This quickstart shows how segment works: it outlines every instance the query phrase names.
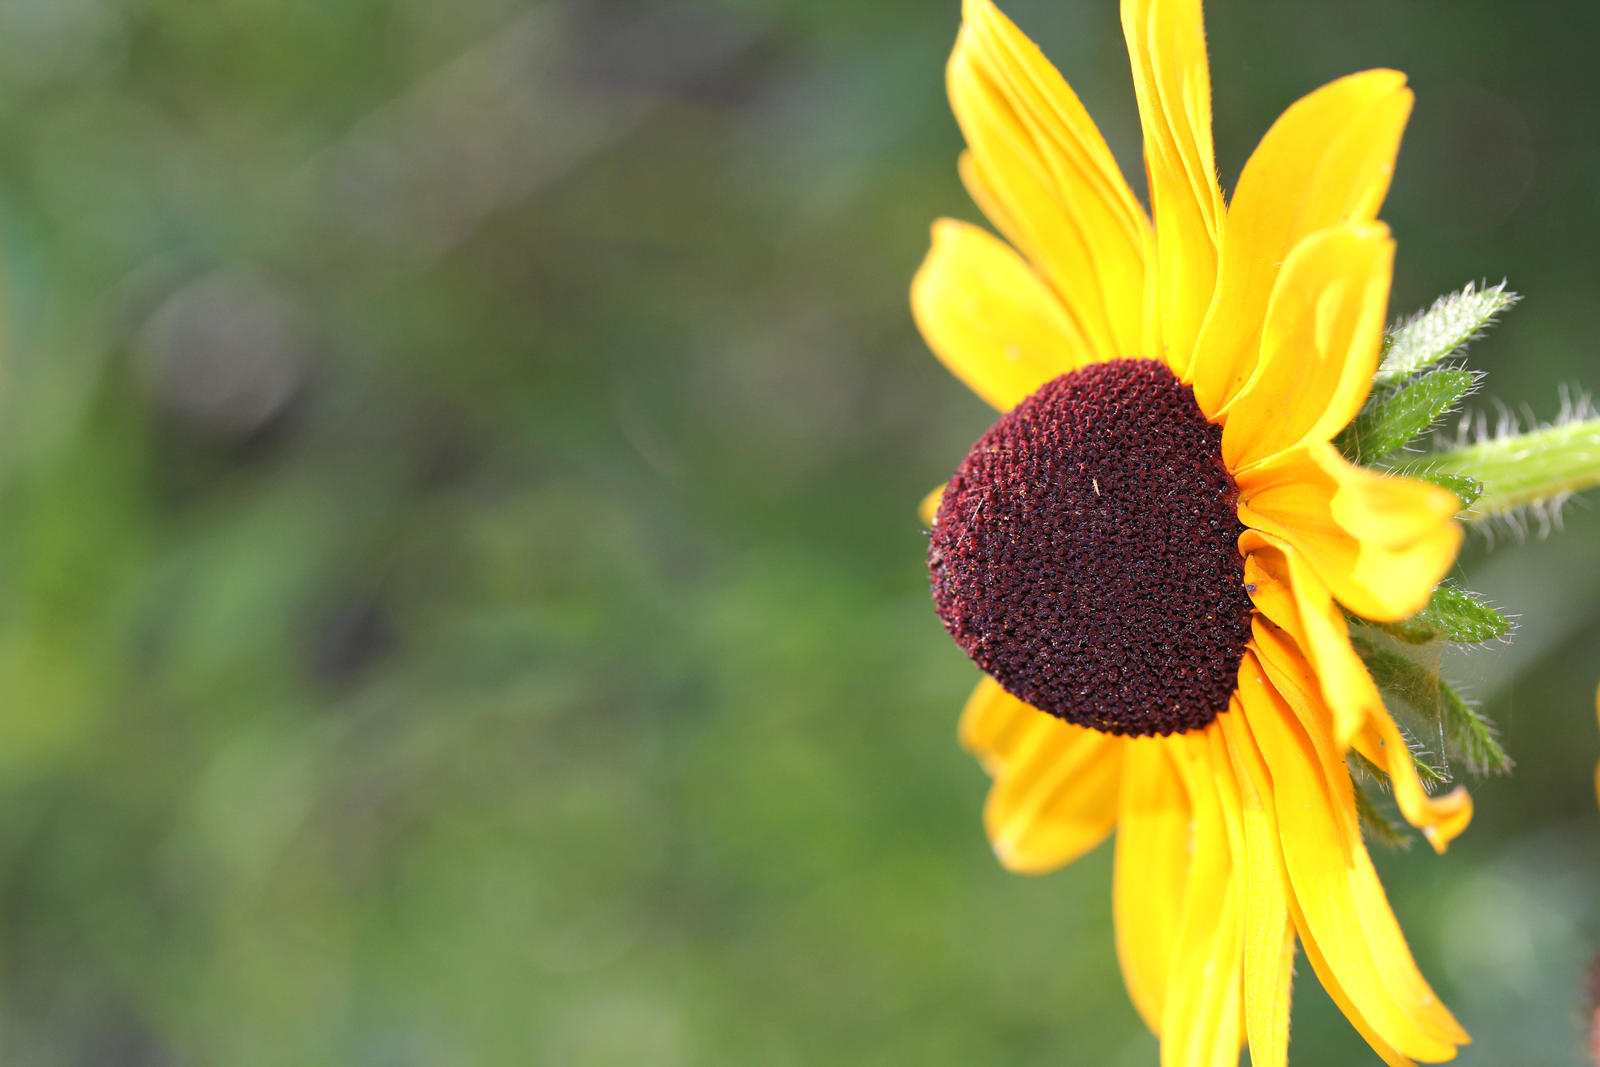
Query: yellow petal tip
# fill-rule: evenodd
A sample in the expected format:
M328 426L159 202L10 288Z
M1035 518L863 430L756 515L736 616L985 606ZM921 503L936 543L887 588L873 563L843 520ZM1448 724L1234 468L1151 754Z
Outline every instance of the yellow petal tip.
M1470 823L1473 813L1473 804L1470 794L1464 786L1458 786L1449 793L1431 800L1429 804L1430 814L1434 820L1422 828L1425 837L1437 853L1443 854L1451 843Z

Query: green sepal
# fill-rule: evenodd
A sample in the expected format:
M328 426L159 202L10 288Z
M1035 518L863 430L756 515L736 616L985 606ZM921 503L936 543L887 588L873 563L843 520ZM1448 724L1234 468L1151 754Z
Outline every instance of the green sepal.
M1352 643L1371 673L1378 687L1402 700L1419 714L1442 726L1446 743L1460 754L1474 774L1504 774L1512 768L1512 761L1499 742L1493 724L1435 673L1398 654L1358 637L1352 637Z
M1447 740L1464 758L1471 773L1478 776L1491 774L1502 775L1510 772L1515 764L1499 741L1495 725L1452 687L1440 680L1440 693Z
M1461 502L1461 506L1464 511L1472 508L1484 492L1483 483L1477 479L1467 475L1430 469L1423 467L1403 470L1405 476L1428 482L1446 489L1455 494Z
M1446 584L1442 584L1435 589L1429 604L1413 615L1396 622L1361 621L1410 644L1424 644L1437 639L1468 645L1482 644L1505 635L1510 629L1509 621L1475 594Z
M1400 381L1457 352L1487 328L1499 314L1513 306L1521 297L1508 291L1503 283L1480 289L1471 283L1458 292L1441 297L1430 308L1391 328L1386 340L1385 352L1374 379L1378 386Z
M1437 697L1441 683L1437 674L1401 655L1359 636L1351 635L1352 645L1365 664L1379 688L1398 697L1419 712L1428 713L1437 703Z
M1358 464L1369 463L1395 452L1424 432L1473 389L1478 379L1475 373L1460 368L1444 368L1423 375L1404 384L1376 390L1363 409L1334 442L1347 458Z

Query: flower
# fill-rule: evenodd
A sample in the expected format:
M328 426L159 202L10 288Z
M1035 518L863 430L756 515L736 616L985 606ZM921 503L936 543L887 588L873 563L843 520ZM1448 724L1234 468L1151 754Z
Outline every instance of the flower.
M1418 971L1362 841L1346 754L1353 751L1385 771L1402 814L1441 852L1472 817L1468 794L1426 795L1405 742L1349 638L1346 614L1393 622L1422 608L1459 549L1458 498L1437 486L1353 467L1330 443L1366 401L1380 354L1394 243L1377 218L1412 101L1403 74L1379 69L1339 79L1295 103L1263 137L1226 206L1214 177L1209 78L1199 0L1122 0L1122 16L1143 128L1153 225L1076 95L1031 42L986 0L965 0L963 25L947 71L950 100L969 147L958 167L970 194L1010 245L972 225L941 219L912 289L913 313L931 349L958 377L1003 414L923 511L932 528L929 561L936 606L947 629L985 673L962 714L960 738L993 777L984 822L1001 862L1019 872L1062 867L1116 832L1114 902L1119 958L1133 1003L1162 1041L1162 1064L1235 1064L1246 1040L1256 1067L1285 1064L1294 938L1338 1006L1388 1064L1447 1060L1469 1039Z

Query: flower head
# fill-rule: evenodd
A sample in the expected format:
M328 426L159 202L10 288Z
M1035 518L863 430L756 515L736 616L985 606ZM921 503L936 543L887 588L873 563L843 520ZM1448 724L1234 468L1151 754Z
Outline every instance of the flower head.
M1452 492L1350 465L1330 442L1364 404L1379 361L1394 245L1378 214L1412 100L1399 72L1375 70L1338 80L1294 104L1263 137L1226 204L1215 180L1207 66L1199 0L1123 0L1122 14L1144 135L1151 215L1138 203L1082 104L1037 48L986 0L967 0L947 83L967 144L959 174L1004 241L968 224L942 219L912 289L913 311L930 348L1001 416L927 505L933 531L928 562L940 619L985 675L964 710L960 736L994 778L984 819L999 858L1015 871L1042 872L1066 864L1116 831L1115 916L1122 969L1135 1006L1162 1041L1164 1064L1234 1064L1246 1040L1256 1067L1285 1063L1291 962L1297 936L1323 985L1386 1063L1448 1060L1468 1037L1419 974L1362 842L1346 755L1353 750L1386 772L1401 811L1441 852L1472 816L1468 794L1426 795L1407 746L1350 640L1345 614L1393 622L1423 607L1461 542Z

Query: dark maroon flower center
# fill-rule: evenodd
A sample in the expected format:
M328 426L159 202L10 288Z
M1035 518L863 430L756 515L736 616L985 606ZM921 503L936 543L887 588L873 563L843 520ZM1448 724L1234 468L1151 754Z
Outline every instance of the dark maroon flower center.
M1165 735L1202 728L1227 707L1250 630L1251 601L1244 587L1236 486L1221 461L1221 428L1205 420L1192 393L1158 360L1124 359L1091 365L1052 380L996 422L975 444L944 491L931 536L929 567L938 616L964 651L1011 694L1057 717L1104 732L1132 736Z

